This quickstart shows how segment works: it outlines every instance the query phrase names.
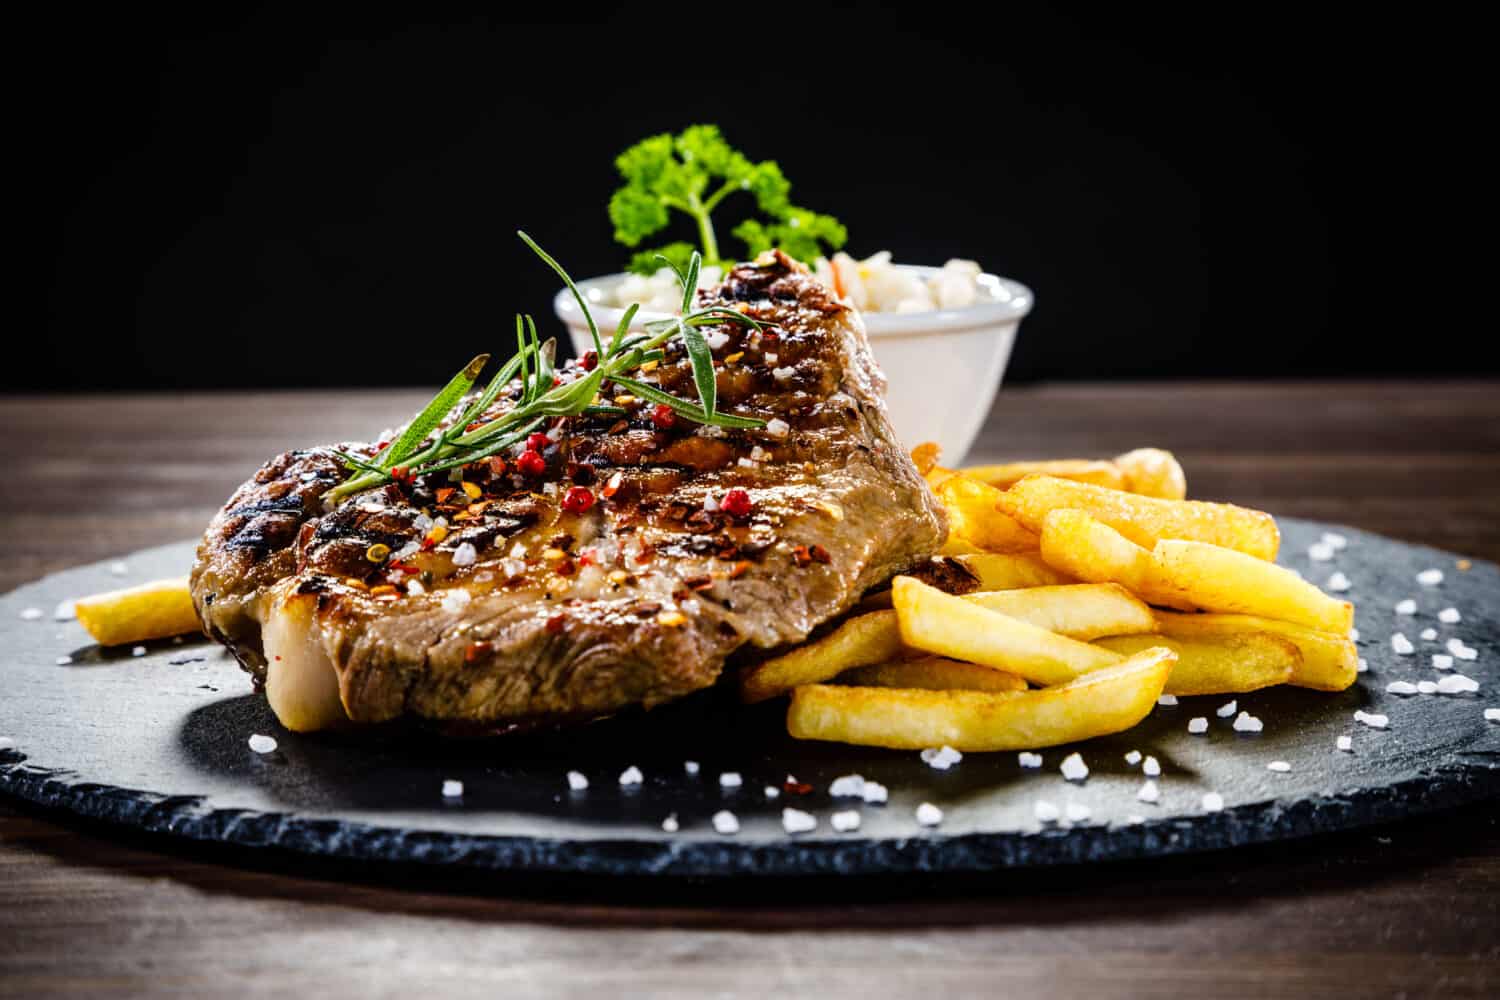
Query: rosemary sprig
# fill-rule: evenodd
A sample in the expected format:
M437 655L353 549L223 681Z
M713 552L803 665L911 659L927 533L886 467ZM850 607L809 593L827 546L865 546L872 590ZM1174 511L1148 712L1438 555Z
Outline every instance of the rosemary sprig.
M683 315L645 323L643 333L628 332L640 304L630 305L606 347L584 297L563 267L522 231L517 235L561 278L575 298L587 322L598 359L595 367L583 377L554 385L555 340L541 341L531 316L516 316L517 353L448 427L439 429L439 425L476 383L490 356L478 355L426 405L395 440L368 459L345 453L336 453L354 475L325 495L330 506L346 497L391 481L449 470L490 457L520 442L554 416L619 416L626 410L596 402L601 385L609 380L652 402L663 404L690 421L730 428L764 427L764 420L719 412L717 408L716 379L711 351L699 327L730 321L761 329L759 322L724 305L691 310L702 258L694 252L685 273L673 266L683 290ZM675 337L681 339L693 371L697 402L677 397L633 376L643 364L664 359L663 346ZM477 426L472 426L519 375L520 393L512 409Z

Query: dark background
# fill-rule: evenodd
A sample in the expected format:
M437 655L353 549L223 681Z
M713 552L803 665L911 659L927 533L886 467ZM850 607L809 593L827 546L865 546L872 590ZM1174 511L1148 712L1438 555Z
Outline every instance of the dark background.
M38 275L21 293L42 299L42 334L22 336L4 388L162 388L437 383L479 348L504 351L515 310L533 311L550 331L553 279L511 234L526 227L581 277L620 269L627 251L614 243L604 207L614 186L613 155L648 133L715 121L750 157L780 160L798 202L842 218L857 256L888 247L900 261L936 263L961 255L1030 285L1037 294L1009 379L1497 372L1489 335L1453 310L1472 272L1431 222L1474 213L1467 177L1486 118L1463 109L1483 67L1464 52L1474 26L1248 8L1208 19L1177 14L990 11L984 18L932 4L900 12L871 6L813 14L792 8L631 8L608 22L576 26L509 24L459 13L429 24L362 6L342 13L272 10L207 20L198 12L86 15L71 7L16 32L32 71L18 108L26 180L18 200L43 220L26 256Z

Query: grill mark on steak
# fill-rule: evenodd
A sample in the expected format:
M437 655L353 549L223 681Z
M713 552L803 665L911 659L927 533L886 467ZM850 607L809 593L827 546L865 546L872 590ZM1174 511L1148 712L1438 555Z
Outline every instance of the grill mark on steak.
M261 628L293 594L316 595L316 634L335 665L345 712L358 722L408 716L485 728L613 713L634 704L650 706L713 684L729 654L747 643L767 649L797 641L897 572L925 562L946 533L942 511L894 437L880 397L884 382L870 355L859 317L790 259L774 254L732 270L720 286L699 292L700 302L730 304L766 325L761 333L732 322L713 329L721 409L785 422L785 433L702 428L683 420L667 430L651 424L649 403L620 419L568 418L556 426L544 476L531 480L486 464L466 470L472 497L441 473L410 485L388 484L323 509L323 494L347 475L329 448L290 452L271 460L232 496L205 534L191 578L195 604L209 634L226 644L258 680L266 674ZM692 369L680 344L672 343L652 375L668 393L692 396ZM599 500L585 513L564 512L558 498L573 484L590 487ZM754 500L750 514L736 517L718 507L731 488L746 489ZM487 419L514 405L514 392L502 393ZM389 546L390 558L371 560L371 545ZM582 376L572 362L558 370L563 380ZM372 453L373 446L345 443L338 448Z

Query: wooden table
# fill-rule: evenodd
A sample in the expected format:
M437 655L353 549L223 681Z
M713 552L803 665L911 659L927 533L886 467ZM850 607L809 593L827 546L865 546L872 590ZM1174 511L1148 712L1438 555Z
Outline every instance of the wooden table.
M0 996L158 994L350 997L590 995L981 995L1493 995L1500 990L1500 803L1318 840L1166 861L970 879L715 885L492 880L331 868L327 863L192 847L96 827L0 798ZM972 459L1109 454L1147 443L1172 448L1185 462L1193 493L1351 525L1500 561L1500 384L1492 382L1046 385L1004 390ZM289 446L366 435L420 406L420 392L343 392L37 398L0 400L9 458L0 485L0 586L7 588L59 568L197 534L217 503L264 458Z

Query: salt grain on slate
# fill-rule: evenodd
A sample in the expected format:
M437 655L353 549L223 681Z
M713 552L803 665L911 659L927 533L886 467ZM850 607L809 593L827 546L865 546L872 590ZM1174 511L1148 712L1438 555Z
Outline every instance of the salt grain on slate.
M114 575L121 576L128 574L129 570L128 565L123 561L117 561L111 563L108 568L110 573Z
M1415 647L1407 637L1401 632L1396 632L1391 637L1390 642L1393 650L1397 655L1404 656L1412 655L1415 651Z
M721 810L712 816L712 824L716 832L722 835L732 835L738 832L740 828L737 818L733 813L726 810Z
M1360 657L1357 660L1357 673L1364 673L1368 671L1368 663L1366 658Z
M1038 753L1022 751L1018 755L1018 762L1021 767L1034 769L1042 767L1043 763L1043 756Z
M277 741L272 737L260 734L255 734L249 737L248 744L250 749L257 754L267 754L276 750L278 745Z
M661 828L664 832L673 833L678 832L680 825L676 814L672 813L665 817L661 824Z
M885 804L888 800L888 788L880 783L866 780L862 795L863 801L868 804Z
M13 738L9 737L0 736L0 751L9 750L15 748L16 744L15 740Z
M1436 568L1433 568L1422 571L1416 575L1416 581L1423 586L1435 586L1441 583L1444 579L1444 575L1442 571Z
M1347 547L1348 541L1346 537L1340 534L1332 532L1324 532L1321 537L1322 542L1335 550L1341 550Z
M618 778L618 783L622 786L635 786L640 785L643 781L643 774L638 767L632 765L623 771Z
M1232 700L1219 707L1216 711L1217 716L1221 718L1228 718L1234 715L1237 711L1237 700Z
M742 776L736 772L725 772L720 775L719 782L721 787L728 789L741 787L743 783Z
M1456 608L1450 607L1439 611L1437 616L1439 621L1446 624L1452 624L1457 623L1461 620L1461 616Z
M1069 803L1066 807L1066 816L1070 822L1079 823L1087 821L1092 815L1090 807L1080 803Z
M780 797L781 790L775 786L768 785L763 788L764 797L768 800L774 800Z
M55 621L68 621L76 618L76 610L74 602L70 601L63 601L58 604L54 610L53 617Z
M861 775L853 774L838 777L830 784L829 793L831 797L861 797L864 791L865 781Z
M1176 696L1171 694L1162 694L1157 701L1158 706L1165 707L1173 707L1178 705L1178 700Z
M1410 682L1404 681L1397 681L1387 684L1385 689L1387 693L1405 696L1414 695L1418 693L1418 689L1416 685Z
M1188 722L1187 731L1191 734L1199 735L1207 733L1208 728L1208 721L1206 717L1195 717Z
M1351 587L1351 583L1348 577L1342 572L1336 572L1327 579L1326 587L1329 591L1336 592L1341 592L1348 591Z
M39 620L44 617L44 613L41 608L29 607L24 609L19 613L22 620L32 621Z
M1493 722L1500 722L1500 707L1493 707L1484 709L1483 716L1486 721Z
M1246 712L1240 712L1232 724L1234 731L1242 733L1260 733L1264 728L1262 720Z
M73 661L72 657L67 655L57 657L54 661L56 665L68 665L74 662Z
M1224 806L1224 801L1221 795L1215 792L1210 792L1203 795L1202 800L1202 808L1207 812L1218 812L1223 810Z
M859 828L861 820L860 814L854 810L846 810L833 813L830 817L830 824L835 831L840 833L853 831Z
M1158 759L1153 756L1146 756L1144 762L1142 769L1143 774L1148 777L1157 777L1161 775L1162 769Z
M567 782L571 791L583 791L588 789L589 783L587 777L580 772L576 771L568 771L566 777Z
M698 762L689 760L684 762L684 770L687 775L697 775L700 770L700 766Z
M1133 766L1139 763L1142 759L1142 753L1138 750L1131 750L1124 755L1125 762Z
M1423 630L1419 635L1420 638L1425 641L1435 641L1438 636L1437 629L1429 627Z
M804 811L789 807L782 810L782 824L785 831L789 834L797 834L809 832L815 829L817 825L817 820L813 815Z
M1445 644L1450 653L1459 659L1471 661L1477 659L1477 649L1468 646L1460 639L1455 637L1451 639Z
M1452 673L1444 676L1437 682L1437 692L1443 694L1477 693L1480 687L1477 681L1462 674Z
M1352 737L1347 735L1342 735L1337 738L1336 745L1338 750L1346 752L1352 752L1353 747L1352 742Z
M1137 798L1141 801L1154 804L1160 801L1160 791L1157 782L1151 780L1147 780L1142 784L1137 793Z
M1383 729L1387 727L1389 723L1389 716L1378 713L1367 713L1361 710L1357 710L1353 716L1355 720L1364 724L1369 727L1379 729Z
M1308 553L1309 558L1313 561L1320 562L1325 562L1331 560L1334 556L1334 548L1325 542L1318 542L1309 546Z
M1061 813L1057 806L1048 800L1037 800L1034 804L1034 815L1039 822L1046 823L1056 822L1060 818Z
M1360 639L1360 630L1356 627L1351 627L1348 633L1348 637L1351 641L1358 642Z
M1065 757L1060 766L1060 770L1066 781L1084 781L1089 775L1089 769L1079 753L1075 752Z
M1394 609L1396 614L1409 616L1416 614L1417 605L1414 599L1404 599L1396 604Z
M132 657L142 657L146 655L147 650L145 646L138 645L132 648L131 653Z
M1282 760L1273 760L1267 764L1267 769L1279 773L1286 773L1290 771L1291 767L1290 763Z
M1146 820L1145 816L1138 814L1129 814L1126 818L1126 823L1130 825L1137 825L1144 824Z
M951 747L945 746L935 749L924 749L920 755L921 759L931 767L938 770L946 770L962 760L962 754Z
M1417 689L1419 694L1428 695L1438 693L1438 686L1436 682L1424 680L1417 683Z
M931 827L941 823L943 819L943 811L933 804L924 802L919 805L915 811L915 819L919 825Z
M449 799L462 798L464 794L464 787L463 782L452 779L443 781L442 788L442 797Z

